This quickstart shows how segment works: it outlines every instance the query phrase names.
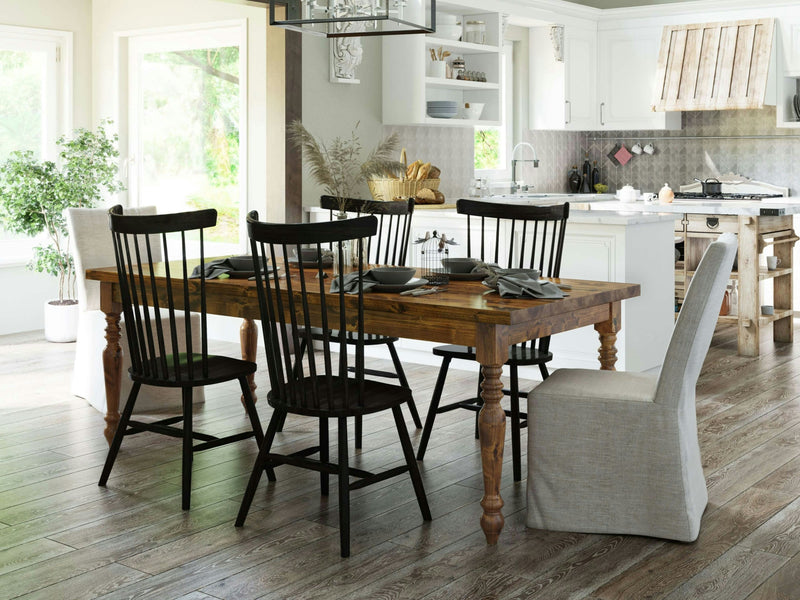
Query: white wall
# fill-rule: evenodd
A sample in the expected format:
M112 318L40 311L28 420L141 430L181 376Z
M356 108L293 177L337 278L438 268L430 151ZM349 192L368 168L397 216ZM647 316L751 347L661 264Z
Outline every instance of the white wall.
M336 137L349 137L354 126L359 123L356 132L363 144L364 157L379 142L382 117L382 77L381 73L382 55L380 38L362 38L363 60L356 72L359 84L330 83L329 68L330 40L304 34L302 53L302 94L303 100L302 121L307 130L319 140L329 141ZM303 180L303 205L318 205L322 189L305 176ZM364 186L362 197L369 197L368 189Z
M91 0L3 0L0 4L0 24L73 32L73 110L71 127L92 127L91 94L92 75L91 70ZM0 296L0 335L43 328L43 305L47 300L57 296L57 280L52 277L28 271L21 265L0 266L0 289L7 291Z

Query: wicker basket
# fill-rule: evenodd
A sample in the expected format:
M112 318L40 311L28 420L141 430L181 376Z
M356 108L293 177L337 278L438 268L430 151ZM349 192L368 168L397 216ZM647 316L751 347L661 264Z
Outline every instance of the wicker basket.
M374 200L387 201L407 198L415 196L418 190L425 188L433 190L438 190L440 179L407 180L391 179L374 179L368 181L369 190Z

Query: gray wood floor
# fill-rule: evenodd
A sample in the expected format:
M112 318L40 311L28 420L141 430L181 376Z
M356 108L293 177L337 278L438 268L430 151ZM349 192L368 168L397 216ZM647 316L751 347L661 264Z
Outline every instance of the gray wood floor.
M68 393L73 346L46 343L34 335L0 337L0 598L90 599L99 598L208 599L362 598L367 599L542 598L633 599L800 599L800 344L774 346L765 335L760 359L738 358L733 328L719 328L698 386L697 411L710 500L697 543L685 544L640 537L551 532L525 529L525 483L513 484L507 452L504 489L506 526L498 546L487 547L478 526L482 480L471 412L456 411L440 416L422 471L434 521L423 525L408 478L387 481L352 494L353 554L348 560L338 557L337 497L319 498L316 475L285 466L278 469L276 484L262 482L244 529L235 529L233 523L256 449L252 440L202 453L195 457L192 511L180 510L180 449L177 440L146 434L127 439L106 489L96 486L106 451L101 414ZM401 454L389 415L366 418L364 448L351 462L370 470L397 464ZM211 388L196 420L217 434L246 426L235 385ZM315 437L315 423L292 417L277 442L284 449L296 449ZM408 371L421 412L425 413L437 370L416 365ZM474 376L451 370L446 396L455 398L474 391ZM236 346L222 343L215 350L236 355ZM262 401L258 408L265 424L271 411ZM262 396L267 386L262 372L258 379Z

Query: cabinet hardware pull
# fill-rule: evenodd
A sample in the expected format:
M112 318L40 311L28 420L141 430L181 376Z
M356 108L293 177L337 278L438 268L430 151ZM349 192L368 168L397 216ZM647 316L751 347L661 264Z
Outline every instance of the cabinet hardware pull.
M709 229L715 229L719 227L719 218L715 218L710 217L706 218L706 224Z
M565 100L565 104L567 109L567 117L565 121L565 125L571 123L571 103L569 100Z
M605 125L604 120L604 114L603 116L604 109L603 111L605 103L603 102L601 103L600 104L600 122L601 126Z

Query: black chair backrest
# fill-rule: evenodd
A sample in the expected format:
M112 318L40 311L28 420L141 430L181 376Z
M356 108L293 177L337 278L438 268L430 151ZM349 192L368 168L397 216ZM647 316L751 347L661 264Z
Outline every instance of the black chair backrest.
M341 204L337 198L332 196L322 195L320 202L321 207L330 211L330 219L334 219L343 203L345 212L356 216L373 215L378 219L378 230L377 235L369 239L366 255L369 263L401 266L405 266L409 247L411 232L411 223L415 204L413 198L402 201L393 201L389 202L359 199L345 199Z
M208 360L203 243L203 229L216 226L217 212L213 209L180 213L140 216L126 216L118 204L109 210L109 224L112 234L133 375L155 382L188 383L195 379L208 377ZM187 232L199 234L201 276L195 280L189 279L192 269L187 261ZM190 312L199 312L201 319L200 354L191 350L197 346L197 340L192 339ZM157 276L166 278L166 291L158 291L155 281ZM175 316L183 312L183 325L179 324ZM170 256L170 249L177 248L177 256ZM164 314L168 316L168 328L164 326Z
M342 246L354 240L354 255L362 259L366 250L363 241L376 233L378 220L373 216L319 223L293 224L278 224L259 222L257 212L251 211L247 221L253 259L267 265L266 275L256 268L256 281L271 388L270 401L292 407L301 413L303 408L346 411L363 406L364 360L363 293L363 261L359 260L357 283L349 294L341 284L337 292L330 291L332 279L324 276L323 266L304 268L302 260L289 270L278 269L282 256L291 256L294 249L299 256L301 246L316 247L319 253L331 243L338 248L339 272L344 273ZM348 378L347 332L351 333L350 348L355 348L355 378ZM321 352L304 352L308 375L300 374L302 340L308 349L315 348ZM312 340L312 327L322 329L322 340ZM338 352L338 366L333 365L333 352ZM332 337L331 330L338 330L337 337Z
M457 213L467 214L467 252L469 257L496 263L503 268L523 268L538 269L544 277L558 277L560 272L565 230L569 212L569 203L549 206L536 206L488 202L462 199L457 201ZM508 244L502 247L500 241L501 231Z

